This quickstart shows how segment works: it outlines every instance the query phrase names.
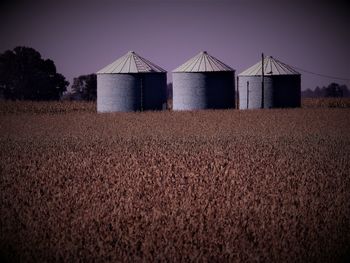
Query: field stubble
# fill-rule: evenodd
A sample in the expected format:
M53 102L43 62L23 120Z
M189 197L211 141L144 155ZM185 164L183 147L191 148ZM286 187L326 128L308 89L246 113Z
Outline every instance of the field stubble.
M16 261L133 261L202 261L339 262L347 260L350 238L350 113L348 109L310 109L235 111L162 112L97 114L88 110L91 104L82 104L83 109L79 112L79 104L68 106L78 110L48 111L42 104L28 113L2 111L0 118L0 180L0 222L1 226L0 247L2 257Z

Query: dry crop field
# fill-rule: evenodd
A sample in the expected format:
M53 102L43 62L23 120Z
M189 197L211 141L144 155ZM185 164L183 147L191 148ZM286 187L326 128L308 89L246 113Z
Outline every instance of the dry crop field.
M323 107L330 108L350 108L350 98L305 98L303 99L302 100L302 107L307 108L321 108L319 107L325 108Z
M343 262L349 259L350 240L350 109L324 108L237 111L231 110L187 112L158 112L97 114L93 103L7 103L0 103L0 250L2 262L76 262L200 261L221 262Z

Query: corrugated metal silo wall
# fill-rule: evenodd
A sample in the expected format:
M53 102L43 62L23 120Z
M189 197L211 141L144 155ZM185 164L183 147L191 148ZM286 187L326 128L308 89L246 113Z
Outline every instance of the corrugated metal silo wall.
M301 106L301 75L290 75L282 76L284 75L273 76L274 90L274 103L275 107L282 108L292 108Z
M137 111L141 109L141 91L140 87L141 83L141 79L138 74L97 74L97 112L117 112L119 111L124 112L133 111Z
M262 99L261 76L239 76L238 79L239 101L239 109L260 109L262 104L261 103ZM273 88L272 81L271 77L264 77L264 107L268 108L272 107L273 103L272 98Z
M173 110L189 110L212 109L223 109L234 108L235 104L234 97L235 99L235 89L234 72L195 72L187 73L183 72L179 73L173 72Z
M277 75L273 76L264 76L264 108L279 108L296 107L300 107L300 75ZM262 105L262 97L261 76L239 76L238 82L239 94L239 109L260 109Z
M146 73L140 74L142 77L142 106L143 110L162 110L166 105L166 90L167 84L166 73Z

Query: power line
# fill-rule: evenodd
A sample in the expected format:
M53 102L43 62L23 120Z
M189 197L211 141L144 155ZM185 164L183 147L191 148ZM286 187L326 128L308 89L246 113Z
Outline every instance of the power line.
M339 77L328 75L317 73L307 70L293 66L290 66L297 70L306 72L307 73L315 75L326 78L341 80L346 81L350 81L350 79L346 78Z

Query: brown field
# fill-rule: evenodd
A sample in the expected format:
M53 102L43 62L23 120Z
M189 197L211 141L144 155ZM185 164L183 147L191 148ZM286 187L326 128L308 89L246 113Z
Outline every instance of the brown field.
M320 108L239 111L235 110L184 112L160 112L96 114L94 103L19 103L1 102L0 107L0 261L31 262L95 262L138 261L283 262L345 262L350 259L350 109Z
M302 107L305 108L350 108L350 98L306 98L302 99Z
M10 101L0 101L0 114L8 114L10 113L14 114L31 113L35 114L50 113L54 114L61 113L96 113L96 102L71 102L67 101L57 102L41 102L19 101L15 103ZM302 108L350 108L350 98L304 98L302 101ZM171 108L172 102L170 99L168 103L169 108Z

